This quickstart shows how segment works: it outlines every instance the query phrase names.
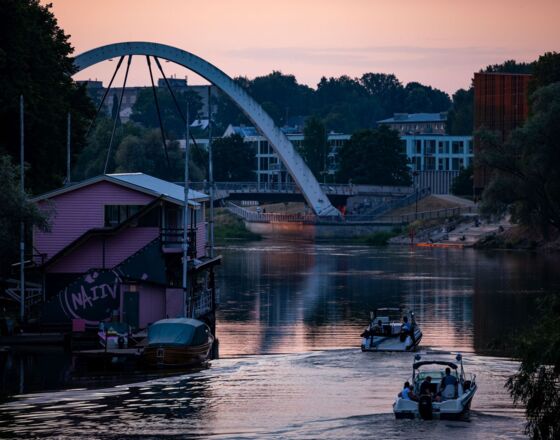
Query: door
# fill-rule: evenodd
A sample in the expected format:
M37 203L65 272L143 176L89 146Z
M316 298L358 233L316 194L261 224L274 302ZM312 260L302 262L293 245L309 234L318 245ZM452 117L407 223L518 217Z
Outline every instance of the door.
M132 328L137 329L139 325L139 296L138 292L125 292L124 295L123 308L124 306L124 321L132 327Z

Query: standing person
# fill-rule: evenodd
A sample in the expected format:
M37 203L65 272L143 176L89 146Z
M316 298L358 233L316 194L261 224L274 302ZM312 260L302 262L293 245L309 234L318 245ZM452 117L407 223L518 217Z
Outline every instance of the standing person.
M445 399L455 398L455 393L458 382L457 378L451 374L451 370L448 366L445 370L445 375L441 381L440 388L441 398Z
M431 384L432 380L431 376L427 376L422 383L420 387L420 395L432 395Z

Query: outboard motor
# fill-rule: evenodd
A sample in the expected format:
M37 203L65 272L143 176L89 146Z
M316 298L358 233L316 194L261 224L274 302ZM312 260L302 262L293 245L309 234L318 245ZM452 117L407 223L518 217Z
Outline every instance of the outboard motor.
M420 396L418 405L419 413L422 419L427 420L432 420L433 418L432 397L429 395L424 395Z

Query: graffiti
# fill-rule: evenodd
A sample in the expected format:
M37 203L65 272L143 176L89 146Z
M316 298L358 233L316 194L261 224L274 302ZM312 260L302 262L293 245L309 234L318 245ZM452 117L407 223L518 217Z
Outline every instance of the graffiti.
M113 270L101 270L88 273L77 279L45 304L42 317L43 322L63 322L73 319L83 319L88 326L97 326L99 322L109 318L120 309L122 280L120 276Z
M116 299L119 287L118 283L113 284L115 285L103 284L98 286L94 286L89 289L91 295L88 295L86 290L82 284L80 287L80 292L76 293L70 293L72 300L73 309L76 310L80 307L84 310L87 306L92 307L94 302L100 299L105 299L110 295L114 299Z

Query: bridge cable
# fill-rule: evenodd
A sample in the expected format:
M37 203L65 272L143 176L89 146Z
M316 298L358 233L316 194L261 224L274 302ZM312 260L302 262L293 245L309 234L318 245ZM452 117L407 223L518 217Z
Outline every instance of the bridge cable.
M120 118L120 111L123 98L127 81L130 66L132 57L132 55L129 55L128 58L126 70L120 97L119 100L117 109L113 123L113 127L112 130L105 164L104 169L104 173L106 175L113 142L117 124L117 122Z
M151 83L152 90L153 94L159 123L160 131L162 139L164 151L168 168L170 168L170 163L167 148L166 140L163 123L160 110L159 103L157 96L157 91L156 91L151 67L150 56L146 55L149 72Z
M154 59L159 70L163 78L170 93L177 110L184 124L186 124L187 120L183 112L173 91L166 76L160 63L158 58L154 56ZM196 140L190 131L190 137L196 147L198 147Z
M105 91L101 101L92 120L91 120L88 128L85 135L85 139L87 139L100 111L111 88L113 82L125 56L121 56L106 90Z

